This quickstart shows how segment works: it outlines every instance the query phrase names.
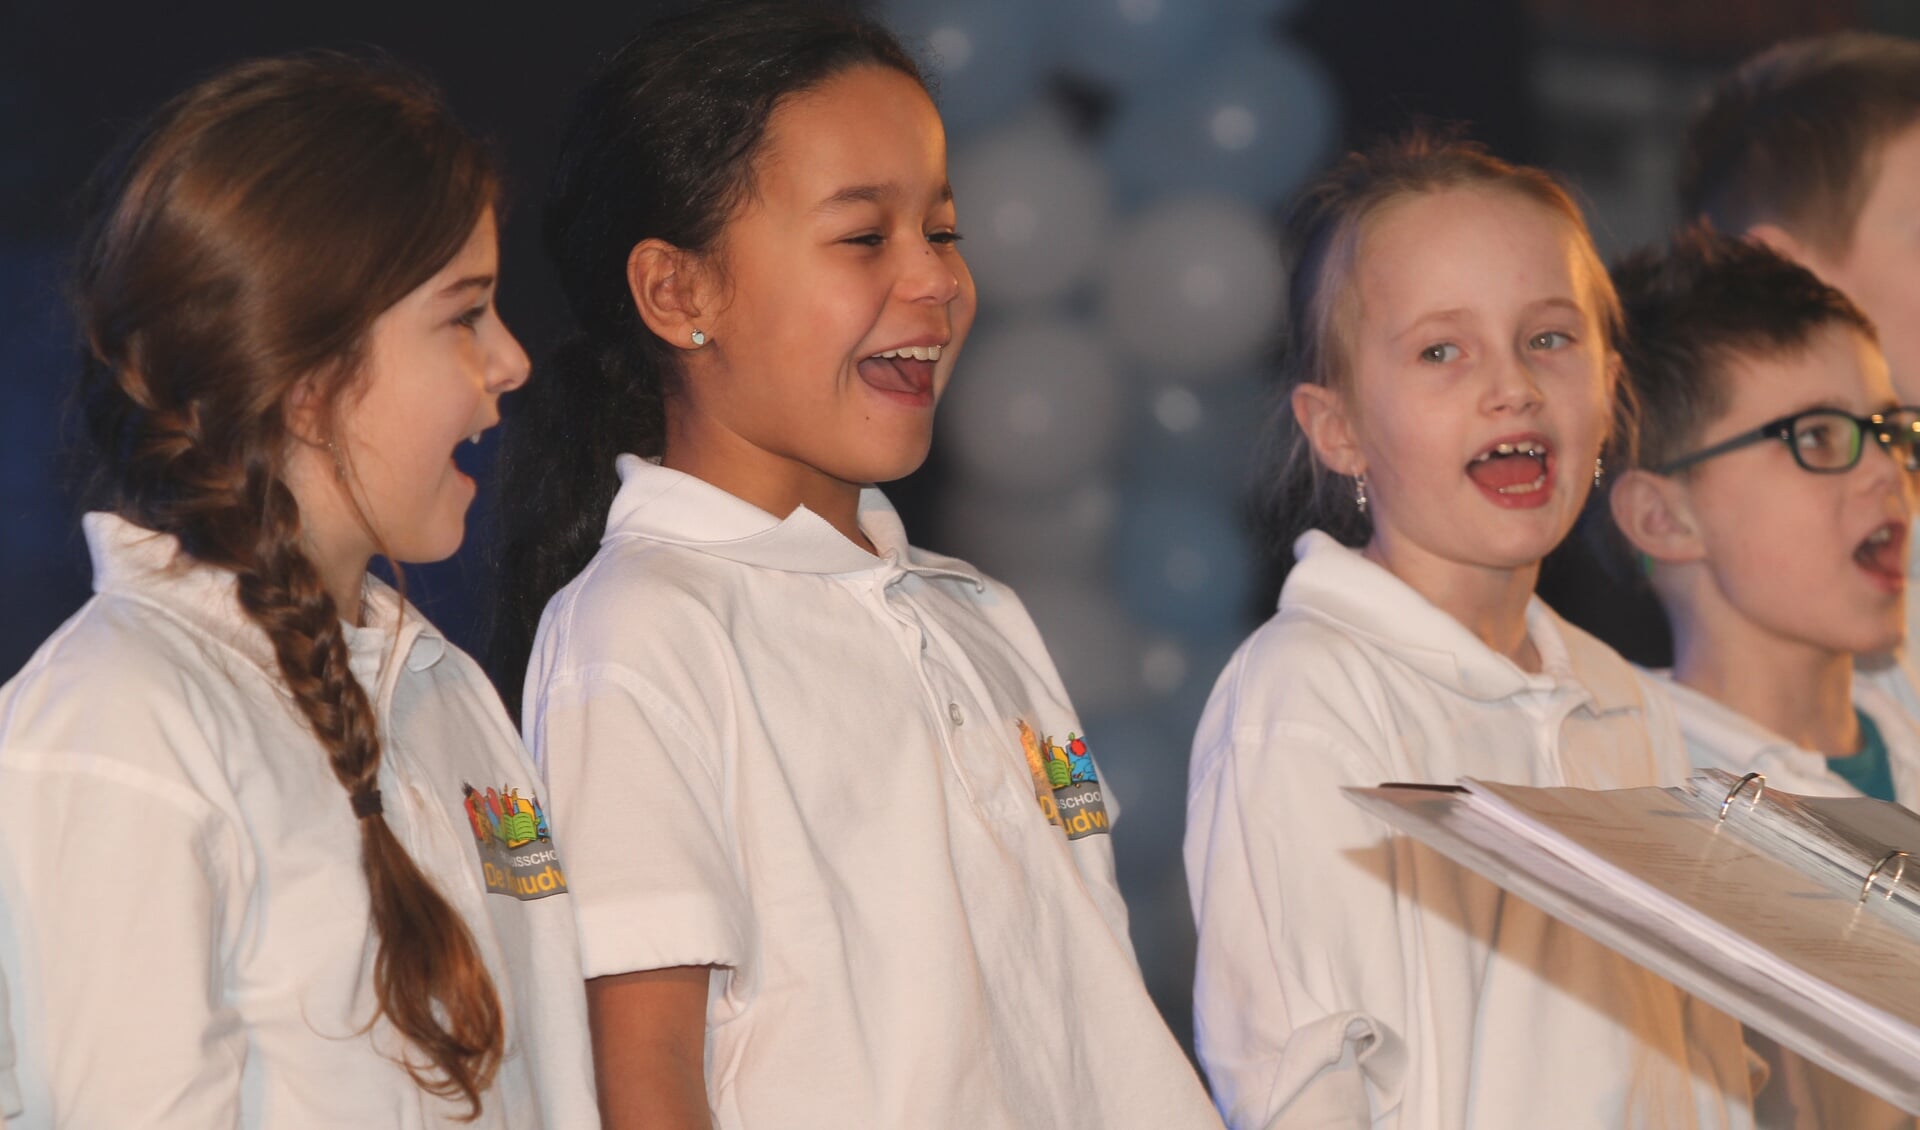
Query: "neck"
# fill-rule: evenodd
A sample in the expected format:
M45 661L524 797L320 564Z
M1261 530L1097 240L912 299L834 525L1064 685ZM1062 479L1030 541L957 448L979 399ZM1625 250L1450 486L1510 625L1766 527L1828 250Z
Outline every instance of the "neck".
M1526 611L1533 594L1540 564L1536 562L1517 568L1490 567L1439 560L1385 540L1377 534L1363 552L1468 629L1486 645L1530 673L1539 673L1542 661L1527 632Z
M363 592L370 555L338 552L329 553L318 544L316 539L309 539L306 551L319 573L323 585L333 600L340 618L355 627L364 626Z
M1853 656L1784 641L1757 631L1707 631L1676 616L1674 679L1713 699L1799 746L1829 756L1848 756L1858 751L1860 733L1852 702Z
M730 431L679 426L678 414L670 413L668 432L661 465L696 477L783 520L802 505L820 516L856 545L872 553L875 547L858 526L858 510L861 485L835 478L795 459L775 454Z
M331 459L304 445L296 445L282 474L299 507L303 548L336 606L338 617L355 626L363 626L362 596L367 567L373 553L373 540L338 483Z

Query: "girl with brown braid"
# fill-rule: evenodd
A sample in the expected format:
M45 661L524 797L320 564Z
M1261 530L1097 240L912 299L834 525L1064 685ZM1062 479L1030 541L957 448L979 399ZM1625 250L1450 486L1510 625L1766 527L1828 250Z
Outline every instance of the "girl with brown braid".
M495 176L486 153L419 79L393 67L327 55L243 63L176 97L102 176L103 204L80 252L76 303L88 350L81 390L97 458L101 510L85 518L97 593L0 693L0 969L10 984L25 1127L591 1127L596 1121L570 898L526 756L485 677L365 566L376 553L398 562L441 560L458 548L475 485L451 460L454 448L498 422L500 397L526 381L527 358L496 312Z

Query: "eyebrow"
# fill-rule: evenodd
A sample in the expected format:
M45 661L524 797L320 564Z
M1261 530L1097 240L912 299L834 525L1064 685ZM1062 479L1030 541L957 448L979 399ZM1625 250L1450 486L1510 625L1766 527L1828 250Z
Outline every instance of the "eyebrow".
M885 204L901 196L904 190L897 182L846 186L828 197L812 210L816 213L827 213L855 204ZM943 182L935 194L935 203L945 203L951 201L954 195L950 182Z
M496 276L489 274L466 277L449 284L439 291L438 297L445 297L472 290L485 290L491 287L496 281Z
M1471 307L1455 307L1426 313L1414 319L1394 335L1396 340L1413 334L1433 322L1471 320L1477 314ZM1544 308L1562 309L1582 318L1586 317L1586 312L1575 300L1558 296L1529 302L1523 309L1523 316L1533 314Z

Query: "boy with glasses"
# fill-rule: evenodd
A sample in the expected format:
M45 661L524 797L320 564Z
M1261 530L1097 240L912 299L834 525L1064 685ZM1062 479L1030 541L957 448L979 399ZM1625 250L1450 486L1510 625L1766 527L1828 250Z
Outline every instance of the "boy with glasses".
M1721 231L1757 240L1812 270L1825 282L1843 291L1875 323L1894 387L1904 403L1920 403L1920 42L1884 35L1847 32L1784 43L1754 56L1718 83L1686 134L1679 189L1682 214L1707 220ZM1897 655L1862 656L1862 672L1920 720L1920 675ZM1909 607L1909 635L1920 632L1920 601Z
M1672 624L1676 661L1666 683L1694 765L1765 774L1769 788L1823 795L1869 795L1913 806L1920 797L1920 731L1890 695L1855 674L1854 657L1899 648L1906 625L1906 547L1919 460L1920 412L1899 402L1871 324L1845 296L1761 244L1720 236L1701 226L1682 233L1668 249L1635 256L1614 271L1626 316L1623 393L1637 399L1642 425L1634 465L1616 478L1606 496L1624 559L1636 558ZM1755 1097L1761 1127L1913 1127L1915 1120L1842 1080L1754 1039L1775 1064L1775 1080Z

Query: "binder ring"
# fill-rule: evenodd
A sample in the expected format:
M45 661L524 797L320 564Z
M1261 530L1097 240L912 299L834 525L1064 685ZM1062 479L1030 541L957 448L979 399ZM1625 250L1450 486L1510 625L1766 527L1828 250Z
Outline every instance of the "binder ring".
M1765 787L1765 774L1758 772L1749 772L1742 777L1726 795L1719 811L1719 819L1724 821L1733 802L1750 781L1755 783L1755 793L1749 808L1756 807L1764 795Z
M1888 881L1888 887L1882 899L1890 899L1903 874L1909 854L1905 851L1896 849L1888 852L1873 868L1867 876L1863 885L1859 901L1865 902L1872 889L1874 881L1889 862L1897 862L1894 870Z

